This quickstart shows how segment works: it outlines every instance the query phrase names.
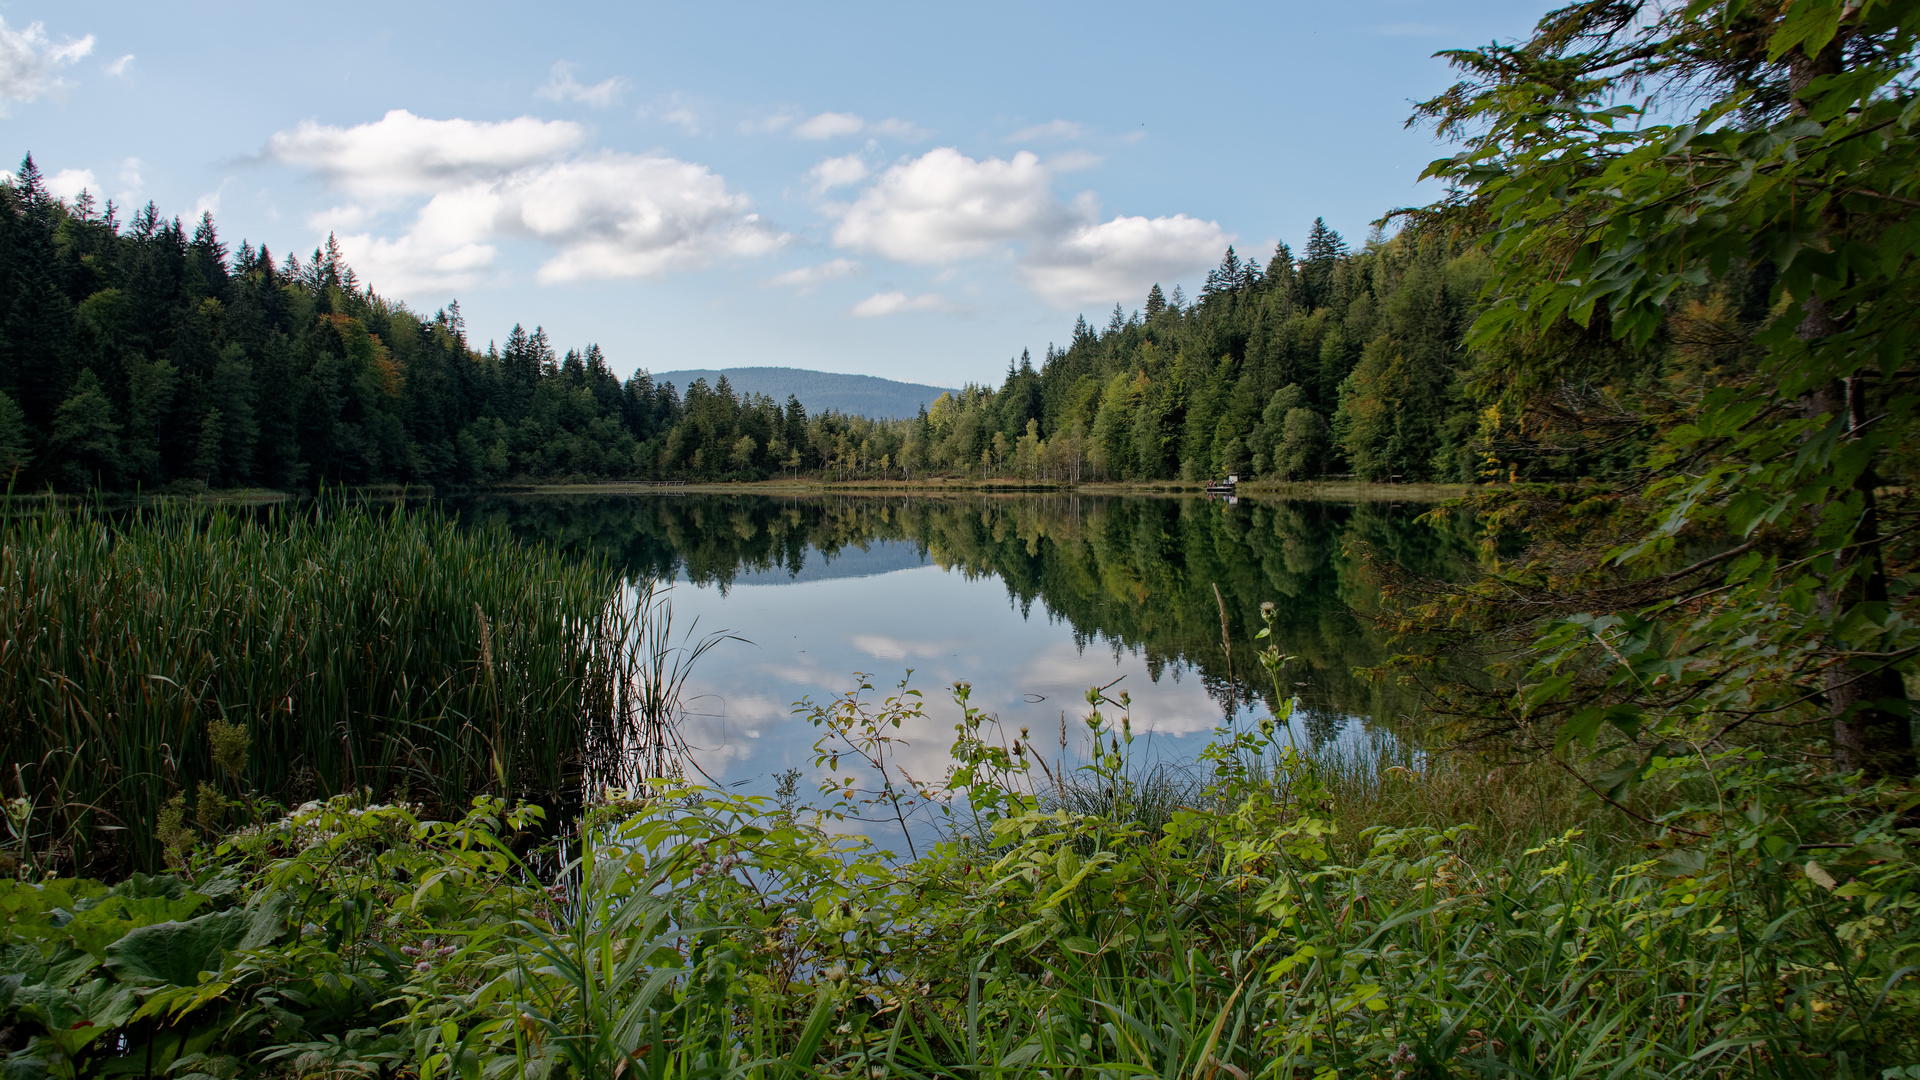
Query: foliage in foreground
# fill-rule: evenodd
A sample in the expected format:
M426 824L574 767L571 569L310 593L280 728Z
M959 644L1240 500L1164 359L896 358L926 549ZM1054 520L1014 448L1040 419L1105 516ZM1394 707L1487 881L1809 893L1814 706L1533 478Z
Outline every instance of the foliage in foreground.
M1678 755L1654 763L1660 783L1712 796L1674 809L1655 843L1611 850L1574 830L1524 849L1468 844L1468 827L1370 826L1343 844L1316 761L1272 740L1278 725L1220 733L1204 755L1206 787L1150 808L1151 785L1135 775L1127 715L1103 716L1097 691L1087 725L1103 751L1073 779L1031 784L1033 752L969 708L955 744L946 839L916 859L893 859L839 823L865 810L889 820L928 793L887 763L888 731L918 707L904 694L872 706L854 693L816 711L824 751L872 762L872 780L833 788L825 813L671 781L594 807L558 875L538 876L507 845L540 811L484 797L458 822L423 821L409 808L345 795L227 837L174 877L8 883L0 893L0 1015L10 1077L162 1075L199 1080L263 1075L464 1077L893 1076L1900 1076L1920 1059L1918 835L1894 822L1915 800L1883 788L1849 793L1816 776L1773 769L1750 754Z

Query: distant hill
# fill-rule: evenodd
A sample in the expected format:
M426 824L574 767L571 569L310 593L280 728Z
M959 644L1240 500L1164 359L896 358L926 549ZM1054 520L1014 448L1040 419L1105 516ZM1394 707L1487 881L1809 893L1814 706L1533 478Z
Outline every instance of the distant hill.
M797 397L810 415L831 410L877 418L890 417L902 418L914 416L922 405L929 405L942 393L953 392L948 388L911 383L864 375L834 373L784 367L744 367L725 369L693 369L651 372L654 382L671 381L681 393L696 379L705 379L711 386L724 374L736 394L759 393L783 402L790 394Z

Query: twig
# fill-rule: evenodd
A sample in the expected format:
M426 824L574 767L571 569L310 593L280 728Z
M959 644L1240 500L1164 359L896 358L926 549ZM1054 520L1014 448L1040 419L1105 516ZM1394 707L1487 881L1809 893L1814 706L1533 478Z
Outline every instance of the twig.
M1549 757L1595 795L1618 810L1646 824L1669 829L1699 838L1709 838L1709 834L1699 832L1668 823L1663 823L1636 812L1625 806L1597 788L1576 770L1556 754L1549 754Z

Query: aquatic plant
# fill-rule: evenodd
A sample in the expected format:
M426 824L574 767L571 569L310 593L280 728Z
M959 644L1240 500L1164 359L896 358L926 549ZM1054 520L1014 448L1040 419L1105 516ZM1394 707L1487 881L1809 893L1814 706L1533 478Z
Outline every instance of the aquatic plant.
M676 658L669 609L648 583L629 587L602 559L559 554L488 529L463 529L429 510L371 510L332 500L308 509L249 512L171 505L113 516L94 509L34 508L0 528L0 786L10 800L17 857L41 868L154 869L170 844L155 828L172 803L173 847L187 831L206 837L255 812L239 805L264 800L287 806L363 789L446 814L483 792L546 803L570 815L587 781L626 781L642 760L656 774L672 759L670 711Z

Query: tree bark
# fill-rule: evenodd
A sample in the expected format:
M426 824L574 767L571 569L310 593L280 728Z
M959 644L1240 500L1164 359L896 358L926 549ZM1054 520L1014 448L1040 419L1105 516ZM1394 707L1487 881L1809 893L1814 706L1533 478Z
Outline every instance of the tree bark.
M1825 671L1824 685L1831 724L1831 743L1835 770L1843 773L1860 772L1865 782L1912 777L1917 770L1913 726L1903 675L1885 660L1858 656L1848 642L1829 638L1825 648L1838 660ZM1863 506L1849 539L1850 557L1841 559L1837 571L1852 571L1819 595L1815 610L1831 629L1861 604L1886 605L1888 586L1878 520L1876 472L1870 463L1854 482ZM1803 415L1810 420L1826 416L1844 424L1846 440L1857 439L1868 418L1865 381L1858 375L1834 379L1802 398ZM1818 294L1806 296L1796 336L1810 345L1841 332L1851 314ZM1816 78L1842 70L1841 34L1815 57L1797 56L1791 63L1790 79L1797 111L1807 111L1797 95ZM1823 236L1845 235L1845 213L1836 202L1829 204L1820 230Z

